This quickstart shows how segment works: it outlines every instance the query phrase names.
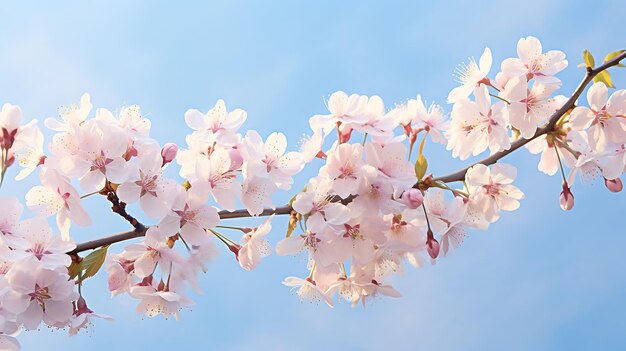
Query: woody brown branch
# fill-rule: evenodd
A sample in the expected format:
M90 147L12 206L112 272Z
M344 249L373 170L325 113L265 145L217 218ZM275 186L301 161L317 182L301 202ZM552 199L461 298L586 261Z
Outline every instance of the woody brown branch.
M525 145L531 141L543 135L554 131L557 124L558 120L575 107L576 100L580 97L586 87L593 79L597 75L601 72L620 63L620 61L626 58L626 50L619 55L599 66L595 68L587 67L586 75L571 96L564 104L564 105L551 116L548 123L543 127L538 129L533 137L529 139L520 139L512 143L509 149L498 152L453 173L439 177L429 178L429 184L424 184L422 181L415 186L421 189L426 189L435 181L440 181L446 183L464 180L468 169L477 164L491 165L497 162L504 157ZM80 243L68 254L75 255L78 253L114 243L144 236L148 228L137 221L138 226L133 230L128 231ZM251 217L247 210L240 209L232 212L224 211L220 211L219 215L221 219L226 219ZM292 208L289 204L275 209L266 209L258 216L268 216L273 214L282 215L287 215L291 213ZM348 203L354 198L342 199L337 197L333 200Z

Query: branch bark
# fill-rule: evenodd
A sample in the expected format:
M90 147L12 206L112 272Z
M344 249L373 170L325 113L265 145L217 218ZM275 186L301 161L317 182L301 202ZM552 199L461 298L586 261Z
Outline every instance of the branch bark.
M507 150L500 151L453 173L432 179L434 181L441 181L445 183L464 180L467 170L474 165L479 164L490 165L542 135L554 131L557 121L571 109L575 106L575 103L582 93L587 85L591 82L596 75L605 70L620 63L620 61L626 58L626 51L609 61L604 63L596 68L587 67L586 75L571 96L560 109L555 112L550 118L548 124L537 130L534 136L529 139L520 139L512 143L511 148ZM75 255L81 252L94 249L117 242L128 240L144 236L149 227L145 226L141 226L136 229L84 242L78 244L76 248L67 254ZM220 211L219 215L221 219L226 219L251 217L247 210L240 209L232 212L224 211ZM290 205L286 205L273 209L266 209L258 216L268 216L273 214L282 215L287 215L291 213L292 209ZM335 201L341 201L348 204L352 199L351 197L347 199L336 198Z

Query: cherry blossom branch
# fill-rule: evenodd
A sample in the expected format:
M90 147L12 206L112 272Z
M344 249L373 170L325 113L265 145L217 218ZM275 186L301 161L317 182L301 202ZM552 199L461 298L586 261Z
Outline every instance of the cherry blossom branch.
M70 255L75 255L81 252L94 249L115 243L145 236L149 226L145 226L140 223L141 227L131 230L107 236L84 242L78 244L74 250L67 253ZM220 219L226 219L251 217L248 211L244 209L243 209L230 212L224 210L219 212ZM286 205L272 209L266 209L258 216L269 216L273 214L282 215L287 215L291 213L292 209L290 205Z
M107 200L111 202L112 206L111 208L113 212L118 214L125 219L134 227L136 232L144 232L146 228L145 229L145 225L140 222L135 218L131 215L126 212L126 203L120 202L118 196L114 191L107 192Z
M626 58L626 51L606 62L596 68L587 67L587 71L585 76L570 98L566 101L564 105L551 116L548 123L543 127L537 130L533 137L529 139L520 139L512 143L509 149L498 152L471 165L450 174L435 178L431 178L428 184L424 184L426 189L431 184L436 181L447 183L464 180L468 169L477 164L491 165L540 136L554 131L557 123L568 111L575 107L575 103L586 87L593 79L597 75L601 72L620 63L620 61ZM148 228L134 219L131 215L129 221L136 229L84 242L78 244L76 248L67 254L74 255L81 252L98 248L107 245L144 236ZM219 215L221 219L230 219L237 218L252 217L246 209L240 209L232 212L224 211L220 211ZM258 216L269 216L273 214L280 215L288 215L292 212L292 208L289 204L275 209L266 209ZM352 196L345 199L336 197L331 201L340 201L345 204L351 202L353 198ZM137 224L133 224L133 219ZM124 214L124 218L128 219Z
M620 63L620 61L626 58L626 52L624 52L594 69L587 66L587 71L585 76L570 98L566 101L564 105L551 116L548 123L544 127L540 128L535 132L534 136L529 139L520 139L512 143L509 149L497 152L492 155L453 173L433 179L433 181L440 181L446 183L458 181L464 181L466 173L468 169L477 164L491 165L516 150L542 135L549 133L555 130L556 124L560 118L573 108L575 107L575 103L586 87L593 79L596 75L605 70Z

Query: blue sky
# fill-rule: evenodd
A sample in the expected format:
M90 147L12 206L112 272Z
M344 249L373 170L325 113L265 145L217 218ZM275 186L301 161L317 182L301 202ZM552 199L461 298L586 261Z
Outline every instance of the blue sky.
M0 103L20 104L27 118L55 117L58 107L78 100L82 92L91 92L93 105L113 109L125 103L140 105L153 121L152 135L162 142L183 142L187 130L182 117L187 108L206 110L222 97L229 108L241 107L250 114L243 129L257 129L263 135L282 130L293 145L308 128L308 116L324 111L323 98L336 90L381 95L390 106L421 93L424 98L442 103L454 84L451 74L457 64L491 47L495 63L515 54L517 39L531 34L541 38L545 48L565 50L571 65L561 76L564 83L561 93L570 94L582 76L581 51L587 47L597 58L625 46L620 21L626 17L626 8L618 2L529 1L521 2L415 2L258 2L226 1L174 5L170 2L110 1L27 4L22 2L0 4ZM306 275L302 258L269 256L254 272L243 272L225 249L201 279L204 295L192 296L197 304L179 320L143 319L134 312L135 302L127 298L109 299L104 273L89 281L85 289L90 307L115 316L115 323L100 322L89 333L70 338L62 330L25 333L20 337L25 350L57 349L74 350L213 348L222 350L377 349L483 350L620 349L626 341L624 254L626 230L620 220L626 201L624 194L609 194L602 184L575 184L576 207L567 214L558 207L559 177L547 177L536 170L538 158L522 150L506 159L518 167L518 186L527 194L519 211L506 215L486 232L472 232L462 248L434 266L418 270L410 268L394 281L404 298L380 300L362 309L343 304L331 310L323 305L303 304L279 282L287 275ZM77 230L73 235L77 241L128 229L125 223L108 212L102 198L86 201L94 216L94 228ZM441 147L429 145L426 152L435 175L451 171L466 164L447 155ZM20 183L8 182L0 192L23 197L35 178ZM286 220L277 219L270 240L279 241ZM626 70L613 73L617 86L626 87ZM312 166L297 181L300 185L316 170ZM291 194L276 197L277 203L285 202Z

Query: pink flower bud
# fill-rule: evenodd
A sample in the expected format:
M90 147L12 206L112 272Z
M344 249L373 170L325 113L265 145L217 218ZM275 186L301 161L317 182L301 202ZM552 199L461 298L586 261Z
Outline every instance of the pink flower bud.
M610 180L605 178L605 185L609 191L616 193L622 191L623 187L623 184L620 178L618 178Z
M413 188L408 191L404 192L401 198L406 205L411 209L415 209L422 205L424 199L423 196L422 192L418 189Z
M560 205L563 210L571 210L574 206L574 197L570 190L568 186L564 182L563 186L563 190L560 194Z
M433 238L431 238L427 240L427 250L431 258L433 259L437 258L438 254L439 254L440 246L437 240Z
M428 253L432 259L436 259L439 253L440 249L440 245L436 239L434 238L432 230L429 229L427 234L428 234L426 245Z
M171 162L175 159L178 152L178 147L176 144L172 143L168 143L163 146L163 147L161 151L161 157L162 155L163 162L162 166L163 166Z

